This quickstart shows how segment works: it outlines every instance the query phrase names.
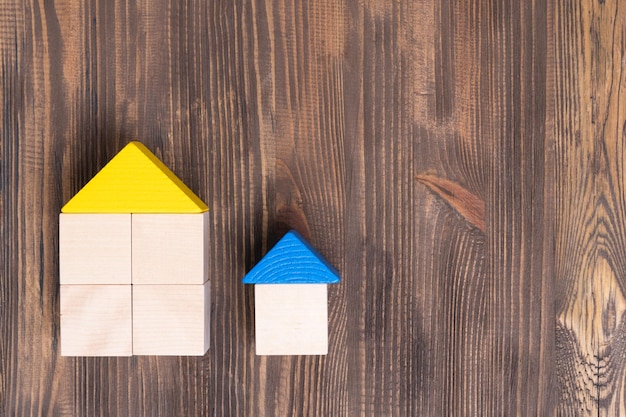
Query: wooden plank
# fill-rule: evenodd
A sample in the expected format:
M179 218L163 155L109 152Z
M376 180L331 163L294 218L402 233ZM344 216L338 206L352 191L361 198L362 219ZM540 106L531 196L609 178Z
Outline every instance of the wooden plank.
M550 54L553 58L549 70L554 83L548 94L555 111L548 123L549 135L554 136L555 160L555 177L556 231L555 290L557 385L559 415L593 416L617 416L626 414L626 388L623 382L626 375L625 346L626 324L626 282L624 259L626 251L626 208L624 201L626 196L624 156L626 149L626 66L626 3L611 0L601 2L591 1L549 3L552 11Z
M344 74L345 97L360 98L345 108L347 174L346 222L345 293L351 298L346 310L363 313L347 315L347 340L357 344L359 354L349 358L351 403L361 404L352 414L379 415L551 415L554 404L551 391L553 328L551 304L551 232L550 189L544 185L544 138L543 128L545 77L546 4L540 2L521 7L515 2L437 2L429 4L418 2L348 7L354 47L348 59L355 71ZM433 76L421 83L422 71ZM364 277L358 283L350 280L351 276ZM423 179L437 177L427 185Z
M476 353L481 357L471 403L457 397L467 414L516 415L553 415L557 399L553 385L555 369L554 352L554 228L553 185L550 173L554 160L545 126L546 115L549 111L545 91L549 88L546 67L551 58L547 51L548 13L547 2L523 3L479 4L477 19L472 22L471 5L464 8L468 30L480 30L472 49L463 53L475 55L475 60L458 61L457 69L468 71L467 63L479 66L481 72L477 76L478 100L467 90L467 105L472 105L472 111L466 112L459 108L465 119L464 126L473 126L471 142L464 146L480 159L473 172L484 184L481 193L485 199L485 277L483 283L475 287L485 298L468 308L484 308L484 321L472 324L473 337L485 336L481 341L475 339ZM481 404L479 398L486 394L490 399L489 404ZM463 38L457 38L457 45L463 44ZM481 354L490 349L493 355ZM458 329L458 338L465 333ZM484 49L486 41L492 46Z
M179 356L190 355L201 356L205 354L209 348L210 332L210 313L211 309L210 292L210 281L202 285L133 285L133 355L169 355Z
M249 271L286 231L295 229L317 249L343 275L349 265L358 265L357 259L347 255L350 247L365 247L363 240L349 238L348 234L365 228L365 222L353 230L346 224L353 218L357 218L367 205L375 204L379 196L370 195L367 202L359 199L362 192L354 183L361 165L354 157L361 151L350 146L350 138L364 133L347 124L347 113L363 111L363 99L357 91L346 89L346 83L363 79L363 74L353 54L362 48L371 48L356 39L357 27L351 16L375 4L322 0L313 3L304 1L252 3L244 24L256 28L250 35L249 61L254 71L251 80L255 92L254 121L258 124L263 171L260 194L263 198L263 207L255 217L263 227L250 236L255 244L244 271ZM345 276L355 277L351 283L343 282L328 289L329 328L333 329L327 356L254 358L255 365L246 376L258 387L243 413L249 415L365 415L364 405L362 352L357 345L362 336L359 324L364 312L357 300L364 281L371 278L360 271ZM253 290L246 288L245 309L235 315L244 314L246 336L253 338ZM355 204L348 209L348 202Z
M123 148L69 201L62 207L62 212L67 213L197 213L207 211L208 207L164 164L144 145L139 142L130 142Z
M255 284L254 288L255 302L255 350L257 355L326 355L328 351L328 319L327 284Z
M60 292L60 330L61 334L60 349L62 356L130 356L132 352L132 332L131 285L61 285Z
M59 218L59 279L61 284L131 284L131 214L70 214L60 213Z
M203 284L209 279L208 262L208 229L209 221L208 212L196 214L132 214L132 284Z

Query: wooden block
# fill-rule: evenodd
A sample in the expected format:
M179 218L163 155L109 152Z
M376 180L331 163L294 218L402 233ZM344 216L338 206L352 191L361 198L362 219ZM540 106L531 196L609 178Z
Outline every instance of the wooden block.
M132 352L131 285L61 285L60 292L61 356L130 356Z
M132 284L202 284L208 280L208 212L196 214L132 214Z
M328 346L327 284L256 284L255 289L255 325L256 355L327 355Z
M59 221L59 256L60 284L131 284L131 214L60 214Z
M142 144L138 142L130 142L77 193L61 210L65 213L200 213L208 210L207 206L171 171L151 152Z
M200 356L205 354L209 347L210 307L210 281L202 285L133 285L133 355L190 355Z
M243 284L284 284L288 283L297 284L331 284L339 282L339 272L296 231L292 230L284 236L243 279Z

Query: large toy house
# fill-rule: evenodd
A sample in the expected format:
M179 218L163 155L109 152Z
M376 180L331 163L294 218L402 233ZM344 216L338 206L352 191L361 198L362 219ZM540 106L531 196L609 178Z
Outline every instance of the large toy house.
M60 238L59 247L60 279L61 353L65 356L195 355L203 355L209 347L210 285L207 261L208 243L208 207L141 143L131 141L62 208L59 221Z

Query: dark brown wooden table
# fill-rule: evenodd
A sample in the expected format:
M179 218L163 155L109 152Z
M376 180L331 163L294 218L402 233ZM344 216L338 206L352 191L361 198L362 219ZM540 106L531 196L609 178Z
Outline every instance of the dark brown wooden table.
M0 0L0 214L0 416L614 416L626 414L626 3L615 0L498 1L324 1ZM58 214L61 206L129 140L143 141L211 206L212 335L210 352L202 357L65 358L59 355ZM330 351L326 357L256 357L254 351L252 290L241 285L241 277L289 227L301 231L342 273L343 281L329 291Z

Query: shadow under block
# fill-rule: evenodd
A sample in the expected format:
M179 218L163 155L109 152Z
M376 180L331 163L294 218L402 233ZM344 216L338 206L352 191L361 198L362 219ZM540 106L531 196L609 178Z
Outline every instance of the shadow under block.
M327 284L255 284L255 303L256 355L326 355L328 350Z
M59 258L60 284L131 284L131 214L65 214L61 213L59 219Z
M133 288L129 285L61 285L60 292L61 356L132 356L132 313L131 308L132 298L131 293Z
M132 284L202 284L208 280L208 212L193 214L132 214Z
M133 285L133 355L188 355L203 356L209 348L210 321L210 281L202 285Z

